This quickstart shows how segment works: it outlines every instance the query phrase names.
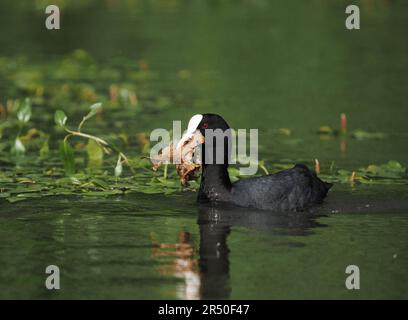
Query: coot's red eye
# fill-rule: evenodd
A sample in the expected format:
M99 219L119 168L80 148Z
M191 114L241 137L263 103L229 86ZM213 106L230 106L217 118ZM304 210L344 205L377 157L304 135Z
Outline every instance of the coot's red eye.
M208 128L208 124L207 123L203 123L202 126L203 129L207 129Z

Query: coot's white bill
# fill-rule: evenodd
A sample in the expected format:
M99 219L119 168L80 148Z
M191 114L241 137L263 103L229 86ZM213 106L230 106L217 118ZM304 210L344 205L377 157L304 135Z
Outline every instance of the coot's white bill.
M176 148L178 149L183 146L185 142L189 140L197 129L203 117L203 115L199 114L195 114L189 121L187 130L184 134L181 139L178 143Z

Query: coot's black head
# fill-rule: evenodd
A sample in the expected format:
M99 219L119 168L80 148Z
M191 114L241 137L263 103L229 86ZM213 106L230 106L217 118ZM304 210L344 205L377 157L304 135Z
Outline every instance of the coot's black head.
M180 146L193 135L196 130L199 130L204 137L205 141L203 146L205 150L202 150L202 162L204 165L209 164L228 164L230 158L232 141L231 131L229 126L225 120L219 115L210 113L204 114L196 114L190 119L187 130L178 144Z
M188 128L179 142L177 148L181 147L186 141L192 137L196 130L199 130L201 134L205 137L207 132L213 132L217 131L222 133L229 132L230 127L224 119L220 115L209 113L204 114L197 114L191 117L188 124Z
M231 152L232 141L230 128L226 121L219 115L206 113L194 115L190 120L188 124L188 128L179 142L177 148L183 146L189 139L195 135L198 129L204 138L204 142L201 146L197 155L201 155L202 173L200 187L198 194L199 201L218 200L225 202L230 197L229 193L232 185L228 173L228 168Z
M230 161L231 155L232 137L230 128L226 121L220 116L216 114L206 113L208 114L203 114L203 117L199 125L199 129L201 133L205 138L204 147L204 151L202 154L202 161L204 165L209 164L223 164L227 166Z
M199 129L202 135L205 136L205 131L206 129L213 130L220 129L223 131L230 129L230 128L226 121L220 116L216 114L208 113L206 114L202 114L202 118L200 123L199 124L197 129Z

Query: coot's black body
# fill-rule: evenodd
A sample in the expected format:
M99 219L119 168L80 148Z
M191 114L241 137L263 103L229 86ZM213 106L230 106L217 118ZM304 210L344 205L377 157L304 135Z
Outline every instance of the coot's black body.
M222 164L216 164L215 152L218 147L216 143L212 143L210 147L208 141L205 142L202 155L203 169L200 188L198 194L198 202L222 203L226 203L244 207L281 211L301 211L321 202L326 196L332 184L324 182L317 177L315 173L309 170L305 165L297 164L293 168L281 171L277 173L259 177L241 179L235 183L231 183L228 173L228 146L224 138L225 162ZM205 137L205 129L220 129L224 131L230 128L223 118L215 114L204 114L198 128ZM205 160L208 155L208 148L212 149L211 154L214 158L212 164L206 164Z
M231 194L234 201L237 205L249 206L262 209L285 210L297 211L310 207L311 205L320 203L327 194L327 192L331 185L323 182L312 172L304 165L298 164L293 168L269 175L251 179L246 179L239 181L232 185Z
M331 184L324 182L317 177L315 173L311 171L304 165L298 164L292 168L273 174L259 177L242 179L232 184L229 179L227 169L220 166L215 170L209 166L215 167L211 165L204 166L202 180L198 196L198 202L207 202L230 203L238 206L279 211L301 211L321 202L326 196ZM221 179L212 177L214 173L218 174L223 171L223 178Z

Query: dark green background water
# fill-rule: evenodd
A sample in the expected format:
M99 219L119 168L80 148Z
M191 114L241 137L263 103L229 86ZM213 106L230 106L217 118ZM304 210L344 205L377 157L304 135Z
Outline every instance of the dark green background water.
M170 1L85 1L80 5L61 1L62 22L60 31L46 31L44 25L44 2L36 1L31 5L2 1L0 5L0 56L24 55L39 65L80 48L86 50L102 64L108 65L117 58L145 60L155 75L145 83L144 89L158 96L164 95L183 102L176 107L157 113L112 116L112 122L121 119L130 134L159 127L171 128L171 120L187 121L192 114L203 112L218 112L235 128L258 128L261 148L260 158L270 161L282 159L302 160L311 165L316 157L327 168L332 160L340 167L351 170L373 163L380 164L392 159L408 165L407 97L408 51L407 29L408 5L405 1L359 1L361 12L361 31L348 31L344 26L346 1ZM290 215L275 215L247 210L197 208L194 194L148 196L136 194L124 197L93 200L86 199L56 198L11 204L0 202L0 298L214 298L408 298L408 189L406 185L389 186L335 185L326 203L317 213L326 217ZM348 114L349 128L383 132L389 136L383 140L348 140L346 154L340 155L338 139L321 140L315 132L322 125L338 126L340 112ZM166 244L177 243L180 232L189 232L192 255L178 256L163 254L152 248L152 241ZM52 263L61 268L61 288L58 292L45 290L45 267ZM361 274L361 290L348 292L345 287L345 267L352 264L359 265ZM288 127L293 133L290 139L274 135L274 129ZM0 92L7 92L7 82L0 80ZM181 70L188 70L188 79L179 76Z

